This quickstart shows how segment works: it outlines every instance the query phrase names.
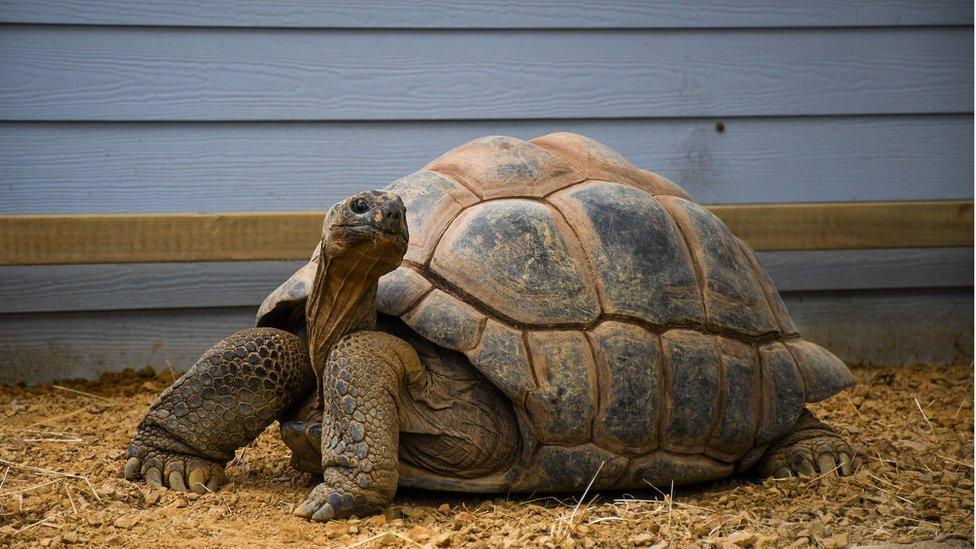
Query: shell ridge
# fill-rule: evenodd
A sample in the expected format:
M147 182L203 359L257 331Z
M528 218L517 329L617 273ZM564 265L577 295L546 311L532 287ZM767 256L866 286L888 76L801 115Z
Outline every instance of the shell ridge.
M606 309L604 305L605 299L601 279L598 275L596 264L584 245L579 233L558 205L546 200L544 202L555 214L562 223L566 226L573 237L578 251L580 252L588 269L590 278L593 282L600 313L597 318L598 320ZM564 191L576 185L574 184L559 191Z
M670 392L670 360L669 356L665 354L665 346L662 337L658 334L653 334L658 344L660 356L660 366L658 369L658 402L660 403L657 410L657 423L654 444L654 451L659 451L663 450L663 432L665 420L665 410L668 405L668 396Z
M658 440L657 451L665 450L665 430L670 413L670 398L673 366L669 349L665 343L662 335L657 335L658 341L661 348L661 361L660 376L661 397L658 418L659 422L657 432Z
M751 275L760 289L772 316L781 330L784 334L792 332L786 328L786 323L779 313L778 308L774 307L772 299L769 293L770 289L763 282L759 274L758 269L762 267L757 264L757 258L746 249L747 244L737 237L733 238L741 252L745 257L751 271Z
M654 200L658 202L663 208L667 214L668 221L680 236L697 282L705 324L711 324L709 312L705 295L706 290L703 271L698 259L692 251L691 243L681 223L675 215L671 202L675 198L669 196L663 199L661 195L653 195Z
M456 183L463 187L476 196L479 200L479 201L484 199L482 195L474 187L464 180L449 173L428 167L430 164L422 169L428 171L429 171ZM459 202L457 203L464 208L466 207ZM454 199L456 203L458 201Z
M602 402L603 401L602 394L603 388L606 384L601 378L602 371L598 364L598 359L595 346L588 331L582 331L583 335L589 349L593 362L593 369L594 387L592 391L593 405L593 414L589 420L588 435L590 441L596 444L594 440L595 424L600 415Z
M725 363L725 358L721 341L721 336L715 334L714 343L717 351L718 360L716 367L719 376L718 391L713 417L710 420L709 428L705 445L706 451L710 449L717 429L723 415L728 398L728 373Z
M574 168L584 176L588 178L589 170L589 160L588 156L584 159L586 164L581 166L577 159L572 159L567 155L563 154L557 149L546 145L545 141L539 142L538 140L555 134L547 134L529 140L529 143L544 149L553 154L559 157ZM556 192L563 189L558 189Z
M791 348L783 342L778 342L788 353L794 366L795 373L800 380L803 391L804 401L808 401L808 397L809 393L807 387L807 381L800 368L799 363L795 354Z
M759 433L768 404L765 401L765 393L762 388L764 369L762 356L758 345L750 345L755 355L756 367L755 379L753 381L753 389L758 392L758 409L756 422L751 435L752 445L756 446L759 437Z

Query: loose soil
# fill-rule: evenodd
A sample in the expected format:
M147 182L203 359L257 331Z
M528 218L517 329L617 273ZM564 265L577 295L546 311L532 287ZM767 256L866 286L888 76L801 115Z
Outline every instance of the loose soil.
M823 419L849 435L863 462L854 477L763 480L742 476L702 486L649 488L640 491L555 497L503 495L488 498L403 490L384 515L322 524L305 522L290 513L315 483L311 476L292 471L274 425L242 452L227 470L232 483L216 493L202 496L156 490L120 479L124 450L136 424L154 397L173 377L146 371L109 375L96 382L73 382L51 386L0 388L0 545L17 547L58 545L215 547L284 545L486 547L556 546L571 547L709 544L721 547L844 546L851 544L937 540L953 546L971 546L973 537L973 367L855 368L857 386L814 407Z

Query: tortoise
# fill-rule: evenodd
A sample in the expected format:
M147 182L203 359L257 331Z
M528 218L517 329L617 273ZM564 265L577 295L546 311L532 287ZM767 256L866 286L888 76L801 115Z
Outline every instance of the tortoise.
M753 250L670 180L634 166L612 149L578 134L555 133L527 141L497 136L481 138L454 149L383 190L360 193L334 205L324 217L322 239L309 262L269 296L260 307L255 328L244 330L215 345L151 406L128 449L125 478L199 493L220 488L225 463L277 418L295 467L324 478L294 513L318 521L373 512L389 504L398 486L465 492L517 492L622 489L702 482L750 470L764 477L852 471L854 453L840 435L814 417L805 405L835 394L854 382L846 365L827 350L802 338Z

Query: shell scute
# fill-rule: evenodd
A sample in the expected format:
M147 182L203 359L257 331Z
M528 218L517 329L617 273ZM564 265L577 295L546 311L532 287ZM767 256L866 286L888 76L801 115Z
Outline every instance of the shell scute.
M803 408L805 400L803 381L791 354L784 344L779 341L759 347L763 371L761 392L762 402L762 415L756 438L758 444L766 444L782 436L794 426Z
M432 287L431 283L415 271L405 266L401 266L393 271L379 278L376 302L378 312L390 315L400 315L407 311L418 301L421 296L430 291Z
M719 420L710 438L708 454L726 461L732 461L740 457L753 446L755 433L760 415L758 392L760 388L760 367L757 351L755 347L724 337L718 337L718 345L721 356L721 365L725 376L723 405L719 413Z
M719 354L714 337L688 330L670 330L661 336L664 358L667 368L668 388L661 430L661 445L664 449L686 453L700 453L706 448L711 422L716 413L718 392L720 385Z
M596 318L600 312L595 286L586 268L583 253L575 239L567 236L570 231L554 218L552 209L537 202L514 199L485 202L463 212L445 233L431 260L432 270L488 307L517 322L540 325L564 323L586 323Z
M627 460L592 444L583 444L571 447L551 446L540 447L534 461L539 475L526 479L525 490L561 490L585 488L590 479L595 479L591 488L597 490L613 486L617 479L624 471L627 464Z
M420 263L426 262L437 239L446 227L464 207L474 204L478 199L475 195L458 183L447 178L440 174L425 170L421 170L400 179L389 185L387 189L399 196L406 206L406 215L410 236L405 260Z
M797 334L798 330L791 317L787 308L768 273L762 266L754 250L740 239L735 238L741 252L751 266L757 281L764 293L771 308L776 321L781 331L785 335Z
M427 165L425 169L440 172L460 181L484 199L515 196L530 196L541 197L553 191L583 180L584 176L562 158L543 148L515 138L500 136L490 136L477 139L452 150Z
M640 170L628 161L623 155L599 142L581 135L567 132L557 132L534 138L529 142L554 153L573 166L588 179L627 183L654 195L660 194L687 197L677 186L663 178L645 170Z
M853 384L853 377L850 371L842 361L827 350L811 342L804 340L786 341L786 345L797 365L804 383L806 402L817 402L835 394Z
M525 406L538 429L540 437L544 442L557 443L581 442L589 439L591 421L595 414L597 380L591 349L583 332L572 331L553 331L529 332L526 337L538 388L528 394Z
M509 327L488 317L483 330L481 340L475 348L465 353L477 369L483 374L511 400L520 403L528 391L535 389L535 383L533 378L527 350L524 343L521 331Z
M471 306L440 290L434 289L428 293L418 305L401 318L418 333L430 341L447 348L464 351L474 348L479 341L486 318Z
M643 453L657 446L661 358L660 344L657 336L636 325L606 320L589 333L593 345L597 371L602 381L600 388L600 409L594 425L594 438L599 444L625 455L635 455Z
M741 252L734 237L726 226L715 216L697 204L682 199L670 197L658 197L659 201L668 209L684 236L695 265L699 272L707 319L712 324L749 335L765 334L778 332L779 328L762 289L756 279L751 266Z
M604 182L588 182L556 193L550 199L573 224L576 232L593 261L600 288L604 311L610 314L628 314L654 323L665 324L677 321L705 322L701 292L683 238L665 208L646 192L629 186Z
M703 456L693 455L676 455L660 452L654 452L640 458L633 459L618 481L619 486L645 486L649 484L656 487L661 491L666 491L672 482L676 484L688 484L708 481L725 477L731 474L733 470L733 465L721 463Z

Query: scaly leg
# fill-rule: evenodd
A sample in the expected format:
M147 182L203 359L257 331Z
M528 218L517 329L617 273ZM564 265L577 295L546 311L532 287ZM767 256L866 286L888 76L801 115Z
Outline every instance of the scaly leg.
M835 473L839 476L852 475L855 468L854 452L847 442L834 430L816 418L808 410L804 410L793 429L781 439L773 443L766 451L754 468L760 476L781 478L793 476Z
M401 339L381 332L361 331L345 336L330 351L323 377L324 413L322 431L322 454L323 482L315 487L304 503L295 510L296 515L318 521L347 517L353 514L364 515L389 505L396 491L397 483L397 461L400 423L398 416L398 398L405 383L416 382L423 374L422 366L415 350Z
M162 393L139 424L133 440L128 447L124 475L128 481L143 477L151 486L203 493L216 490L224 481L224 467L238 449L253 441L268 425L314 389L316 380L309 360L307 346L301 338L285 331L269 328L254 328L240 331L218 343L204 354L199 361Z

